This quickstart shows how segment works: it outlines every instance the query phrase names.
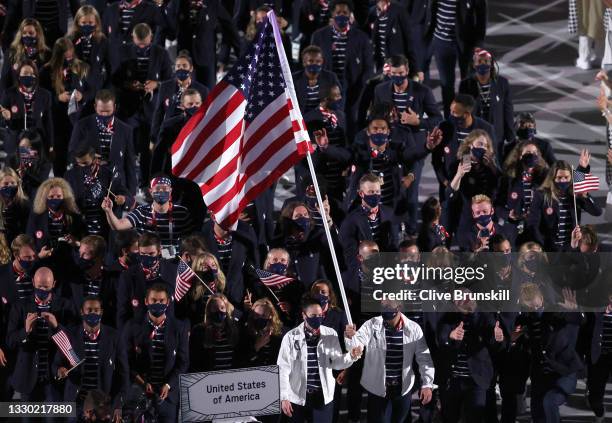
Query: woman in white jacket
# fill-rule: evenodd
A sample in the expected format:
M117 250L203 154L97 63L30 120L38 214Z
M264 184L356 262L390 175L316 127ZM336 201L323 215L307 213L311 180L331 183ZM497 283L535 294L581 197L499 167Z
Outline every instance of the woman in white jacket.
M304 322L290 331L283 337L277 362L279 368L281 405L283 413L289 417L291 422L300 423L306 421L320 423L331 422L333 417L333 403L335 384L335 380L331 369L340 370L350 367L352 363L360 358L363 347L353 347L350 353L343 354L339 343L338 335L334 329L321 325L323 314L319 301L307 293L302 300L302 314Z
M421 380L420 395L421 404L425 405L431 401L434 377L433 362L422 331L419 325L402 314L398 303L384 300L382 304L382 315L366 321L357 332L354 325L347 325L345 333L345 342L348 348L363 347L367 348L361 381L361 385L368 391L367 414L367 422L377 423L403 422L411 413L411 392L415 382L415 374L412 366L415 358L418 365Z

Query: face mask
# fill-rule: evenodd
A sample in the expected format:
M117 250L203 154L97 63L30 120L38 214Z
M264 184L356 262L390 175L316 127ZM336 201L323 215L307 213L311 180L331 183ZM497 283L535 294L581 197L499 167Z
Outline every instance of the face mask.
M71 66L73 62L74 59L69 59L71 60L65 59L64 60L63 64L64 68L67 68Z
M21 40L22 40L23 45L24 45L27 47L35 47L37 44L37 37L27 36L22 36Z
M154 304L149 304L147 307L149 312L152 316L157 318L160 317L165 314L165 313L167 309L167 304L159 303L152 303Z
M535 273L537 270L539 266L539 262L538 259L534 258L527 260L524 261L524 265L527 270L532 273Z
M347 27L349 23L349 17L344 15L336 15L334 18L335 23L339 29L340 28L343 29Z
M139 255L138 253L130 252L127 255L126 259L126 263L129 265L135 264L138 263L139 259Z
M532 140L537 132L535 128L526 127L528 128L519 128L517 131L517 135L519 139Z
M391 80L392 80L394 85L399 86L400 86L403 84L407 77L404 75L391 75Z
M63 199L47 199L47 207L52 210L55 211L56 211L60 208L63 203Z
M224 322L227 316L226 312L221 311L217 311L213 313L211 313L211 318L214 322L219 323Z
M209 269L205 271L200 273L201 278L205 283L209 284L217 279L218 271L215 269Z
M369 195L364 195L363 198L364 202L371 208L374 208L378 206L380 202L381 195L379 194L373 194Z
M398 313L397 310L389 309L385 309L385 310L381 312L381 315L384 321L390 321L394 319Z
M512 254L510 253L505 253L504 256L505 266L508 266L512 264Z
M100 322L102 317L100 314L94 313L88 313L83 316L83 319L88 326L93 327L97 326Z
M35 262L36 261L23 260L19 259L19 264L23 270L27 273L32 269Z
M479 75L483 76L488 74L490 72L491 66L492 65L485 64L481 64L476 66L476 71Z
M152 193L153 200L157 203L161 205L163 205L167 203L170 199L170 192L166 191L157 191Z
M301 217L294 220L294 224L296 224L300 231L304 232L305 234L310 228L310 219L306 217Z
M333 111L337 111L341 109L342 104L342 100L337 100L335 101L329 101L328 104L328 108Z
M199 107L195 106L193 107L187 108L186 107L185 112L187 116L191 117L197 112L198 108Z
M313 74L319 74L322 70L322 65L314 64L310 64L305 67L305 69L308 73Z
M4 186L0 188L0 195L3 199L8 200L12 200L15 196L17 192L17 186Z
M264 329L265 329L269 322L269 319L257 317L253 319L253 325L256 330L260 331Z
M81 33L85 36L88 36L92 34L95 30L95 25L91 25L87 24L88 25L81 25L80 28Z
M156 256L152 256L140 254L138 258L139 261L142 267L146 269L150 269L156 266L156 265L159 260L160 259Z
M190 71L184 69L180 69L175 71L175 73L178 80L183 81L187 80L189 77L191 73Z
M560 192L565 193L568 191L570 184L570 182L555 182L555 185Z
M492 220L492 215L480 215L475 219L477 223L481 226L485 227L489 225L489 224Z
M147 47L136 47L136 55L139 57L144 57L148 55L150 50L150 46L145 46Z
M323 309L328 305L329 301L329 296L324 295L320 294L318 294L314 297L319 301L319 303Z
M287 265L286 265L282 263L273 263L269 265L268 270L272 273L280 275L285 275L287 271Z
M47 300L47 299L51 293L51 291L43 290L45 289L35 288L34 291L35 296L39 299L43 301Z
M35 76L31 76L27 75L29 76L19 76L19 81L21 85L27 88L30 88L34 86L36 82L36 78Z
M306 319L305 320L309 327L315 330L319 329L322 323L323 319L324 318L320 316L316 316L314 317L306 317Z
M481 161L484 156L486 152L486 149L481 147L473 147L471 150L472 155L478 160Z
M388 135L383 133L376 133L370 135L370 138L373 144L380 147L386 143L388 139Z
M465 119L463 116L459 117L455 116L451 114L450 116L449 114L449 120L454 126L459 127L465 127Z
M530 168L536 165L538 157L537 155L530 153L526 153L521 157L521 161L525 167Z
M101 124L106 126L110 123L113 118L113 116L112 115L108 116L104 116L97 114L96 116L98 120L99 120Z
M84 271L88 270L93 267L95 263L95 259L86 259L80 256L80 254L78 250L74 250L73 253L73 259L79 268L80 269Z
M544 312L544 308L543 307L539 307L541 308L535 310L535 315L539 318L541 318Z

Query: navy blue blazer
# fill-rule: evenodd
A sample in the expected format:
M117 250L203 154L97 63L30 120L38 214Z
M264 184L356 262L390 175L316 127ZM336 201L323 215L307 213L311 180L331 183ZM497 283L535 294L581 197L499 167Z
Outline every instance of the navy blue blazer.
M125 187L130 195L135 195L137 187L135 167L135 159L133 137L133 132L130 126L129 126L115 116L113 125L114 133L112 139L109 156L110 168L115 166L119 176L119 185ZM72 160L77 150L84 146L88 145L96 149L99 147L98 128L95 115L91 115L80 120L75 124L70 141L68 151L69 158Z
M179 386L179 375L187 371L189 364L189 324L176 319L167 313L165 323L165 336L164 340L165 352L164 368L163 370L165 383L171 386L168 398L173 404L178 404ZM150 373L152 364L152 341L150 337L153 327L147 322L148 317L143 316L130 320L125 326L121 336L120 348L122 356L127 357L129 368L129 376L126 388L129 388L129 384L134 382L136 376L140 375L146 382Z
M160 259L160 277L151 281L146 281L142 269L141 265L134 265L122 272L119 278L117 292L117 316L116 320L118 329L122 329L127 321L133 318L140 319L146 314L146 307L144 303L147 288L154 283L164 283L167 287L169 294L173 295L175 290L177 267L173 262L164 259ZM167 314L173 314L173 306L171 303Z
M112 327L102 324L98 337L98 386L100 390L111 397L111 403L114 409L121 408L125 394L124 389L127 383L129 371L124 349L120 347L120 333ZM81 386L84 375L84 364L69 374L65 381L63 396L65 401L72 401L76 398ZM79 324L68 328L63 328L69 339L75 353L80 359L85 359L84 330L83 324ZM71 368L65 356L61 351L57 351L52 366L52 374L56 375L59 367Z
M515 138L514 127L514 112L512 98L509 84L507 79L501 76L497 76L490 81L490 106L488 122L493 126L498 160L502 159L504 143L512 142ZM473 113L480 116L483 106L479 93L478 82L475 75L461 81L459 88L459 93L464 93L473 96L476 100L476 106Z
M307 93L308 79L303 70L293 73L293 77L294 85L299 105L303 115L311 110L306 108ZM335 73L323 68L317 79L319 87L319 92L327 90L333 86L342 87Z
M486 0L458 0L457 4L455 24L455 38L460 50L463 54L471 54L474 48L483 45L487 26L487 4ZM437 21L437 12L439 5L439 0L431 0L431 7L427 10L426 27L426 36L430 41L433 37Z
M11 384L15 391L28 394L33 390L37 382L38 376L37 359L38 353L35 327L28 335L25 331L25 320L28 313L37 313L34 297L19 301L11 308L7 331L7 344L10 350L17 350L17 359L11 379ZM60 325L71 325L76 323L78 314L70 301L55 294L52 298L50 310ZM55 344L50 340L49 345L49 365L51 365L53 356L56 350ZM50 328L50 336L52 335Z
M44 246L49 246L53 248L52 241L49 237L49 228L48 230L49 217L47 212L39 214L32 212L29 217L26 233L34 239L37 252ZM84 235L86 230L84 222L80 214L67 213L66 215L70 217L70 223L65 228L65 235L71 235L78 240Z
M257 238L253 229L246 223L239 220L237 230L231 232L232 240L232 253L227 272L224 272L226 277L226 284L225 293L234 306L240 309L242 308L245 290L245 278L248 274L248 269L247 262L259 267L259 254L257 246ZM208 250L219 259L218 248L213 229L214 225L212 220L208 220L202 227L203 234Z

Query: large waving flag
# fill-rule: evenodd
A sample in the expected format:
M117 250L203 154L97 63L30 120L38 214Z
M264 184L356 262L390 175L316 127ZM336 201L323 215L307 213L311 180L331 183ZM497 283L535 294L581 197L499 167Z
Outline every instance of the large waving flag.
M304 157L310 147L309 138L298 105L275 14L271 11L256 38L243 57L239 59L232 69L214 88L203 105L183 128L172 147L172 168L175 175L195 181L200 187L206 204L222 227L235 229L241 210L252 200Z

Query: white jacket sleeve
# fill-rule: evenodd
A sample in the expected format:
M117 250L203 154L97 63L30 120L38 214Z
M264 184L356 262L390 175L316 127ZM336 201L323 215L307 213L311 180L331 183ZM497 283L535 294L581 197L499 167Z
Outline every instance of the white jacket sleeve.
M371 321L369 320L364 322L360 328L356 332L352 339L345 338L345 344L348 350L360 346L365 348L369 344L372 334L372 328Z
M435 371L431 355L424 336L421 329L417 325L419 336L417 342L415 354L417 363L418 364L422 381L422 387L427 388L433 388L433 386Z
M329 348L327 352L329 355L331 363L331 367L336 370L341 370L350 367L354 361L351 356L350 351L345 354L342 352L337 335L335 336L330 336L328 337L330 344L326 347Z
M282 400L289 400L287 393L291 391L290 386L290 373L292 368L290 354L290 343L289 336L285 335L282 340L280 349L279 354L277 360L277 364L279 367L279 376L280 398Z

